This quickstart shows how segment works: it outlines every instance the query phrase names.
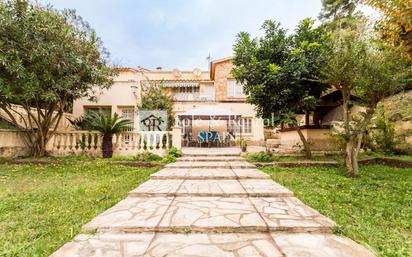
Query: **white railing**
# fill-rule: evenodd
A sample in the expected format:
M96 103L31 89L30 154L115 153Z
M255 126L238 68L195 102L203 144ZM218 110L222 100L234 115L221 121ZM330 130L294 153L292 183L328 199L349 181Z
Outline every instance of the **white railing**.
M170 148L171 142L171 132L165 131L141 131L137 132L125 132L114 134L112 139L114 156L120 156L133 155L139 152L148 151L159 154L163 154L166 150ZM77 155L100 156L102 155L101 147L102 145L103 134L95 131L70 131L68 132L57 132L50 141L49 146L49 154L57 156Z

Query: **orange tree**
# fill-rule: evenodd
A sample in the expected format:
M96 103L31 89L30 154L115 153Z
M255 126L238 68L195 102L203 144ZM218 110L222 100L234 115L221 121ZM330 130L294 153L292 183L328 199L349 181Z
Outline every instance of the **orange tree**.
M42 156L46 154L46 146L59 124L64 114L65 108L70 105L72 100L82 97L93 97L93 91L96 87L109 88L112 82L111 77L113 71L107 62L107 54L102 47L102 43L87 23L72 10L59 11L47 6L25 0L8 0L0 2L0 108L6 115L11 122L22 130L26 143L30 149L33 156ZM13 104L22 105L23 111L17 111Z

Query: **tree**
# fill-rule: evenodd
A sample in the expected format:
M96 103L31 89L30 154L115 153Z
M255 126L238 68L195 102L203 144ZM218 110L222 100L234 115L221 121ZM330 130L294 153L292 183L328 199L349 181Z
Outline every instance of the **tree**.
M357 4L360 0L321 0L322 4L323 7L319 16L319 18L324 19L334 19L346 17L350 17L354 14Z
M232 72L237 81L243 84L245 92L248 96L247 101L255 106L258 116L273 120L274 126L286 121L296 120L296 115L314 108L321 94L328 86L320 80L320 71L326 60L326 51L328 47L328 36L324 31L323 27L313 27L314 21L310 19L302 20L292 36L286 35L286 30L282 29L279 24L269 20L263 24L264 36L260 38L251 39L249 34L245 32L239 33L234 47L235 56L234 61L235 67ZM306 157L311 157L310 147L299 126L295 126L303 144Z
M99 112L93 112L89 114L85 118L87 125L85 126L91 129L99 131L103 133L102 148L103 154L103 158L111 158L113 154L113 147L112 142L113 134L119 133L129 128L131 124L131 121L122 118L116 113L112 116L107 115Z
M26 142L34 156L42 156L46 154L46 145L55 132L64 114L65 107L69 105L70 101L82 97L92 97L95 87L106 88L111 87L113 71L107 64L108 53L103 49L101 41L87 23L72 10L59 11L39 4L33 4L26 0L8 0L0 2L0 109L5 112L12 123L21 128ZM18 104L22 106L24 111L17 111L13 104Z
M167 129L170 130L174 124L173 105L173 99L169 95L162 91L161 86L148 83L148 85L142 88L141 101L139 105L139 109L146 110L163 110L167 111L167 119L168 117Z
M412 55L412 2L407 0L363 0L365 3L370 5L378 10L383 14L383 18L378 21L378 28L381 30L383 38L391 41L398 44L402 41L407 48L409 54Z
M344 137L346 144L346 165L349 176L356 176L358 173L358 162L357 157L361 147L363 137L368 124L376 109L377 104L385 98L402 90L411 78L411 63L402 48L383 44L377 40L376 33L362 29L358 30L343 30L335 32L333 44L333 49L330 54L330 59L323 69L323 73L325 77L325 82L334 85L337 89L341 91L343 98L343 123ZM357 103L363 106L365 111L354 117L351 114L350 106L351 102L351 95L357 95Z

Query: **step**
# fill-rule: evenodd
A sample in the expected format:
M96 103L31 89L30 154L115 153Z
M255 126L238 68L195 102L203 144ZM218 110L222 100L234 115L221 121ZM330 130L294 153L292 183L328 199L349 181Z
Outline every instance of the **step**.
M269 179L270 177L265 173L256 169L218 169L186 168L165 168L158 172L151 175L151 179Z
M243 158L239 156L191 156L193 157L188 156L184 156L177 159L177 161L197 162L206 162L225 161L244 161L244 158Z
M84 230L110 231L134 233L141 232L169 232L182 233L189 231L207 233L211 232L228 233L236 233L277 231L300 232L330 232L336 224L332 221L311 208L305 205L295 197L257 198L213 197L178 197L174 198L168 197L128 197L83 226Z
M213 161L208 162L204 161L192 162L183 161L179 161L177 162L168 164L164 167L169 168L207 168L211 169L222 168L256 168L256 166L250 163L242 161L219 162L211 162Z
M84 257L105 256L117 256L130 257L143 256L147 257L156 256L189 256L198 257L202 256L225 257L229 256L248 257L252 256L257 257L306 256L321 257L326 256L345 257L349 256L366 257L375 257L370 251L348 238L332 234L312 233L210 233L206 234L192 233L181 234L171 233L119 233L107 232L94 235L81 234L54 253L51 257L67 257L80 256Z
M269 179L243 179L239 180L233 179L168 179L153 179L142 184L137 188L129 192L129 196L139 197L148 196L154 197L165 196L205 196L234 197L277 197L294 196L291 191Z
M190 157L197 156L240 156L241 152L240 148L239 147L227 148L224 147L220 148L203 148L195 147L191 148L183 147L182 150L184 156L192 156Z

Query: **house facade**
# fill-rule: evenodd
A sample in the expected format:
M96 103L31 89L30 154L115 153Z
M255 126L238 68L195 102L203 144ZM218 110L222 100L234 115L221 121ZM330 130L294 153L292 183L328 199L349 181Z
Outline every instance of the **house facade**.
M231 129L234 133L250 140L251 144L264 144L263 120L257 118L253 106L246 102L246 98L241 85L236 82L231 73L233 66L232 57L211 61L209 71L202 71L196 68L192 71L166 70L159 68L155 70L150 70L143 68L118 68L118 75L114 80L114 85L109 89L97 92L97 101L90 101L85 98L76 100L73 105L73 116L78 117L89 111L100 111L109 114L117 113L125 118L134 121L131 130L136 131L142 130L138 115L138 108L145 86L156 85L173 98L176 124L183 126L183 133L187 132L188 125L194 138L202 131L217 131L223 136ZM194 120L189 125L184 121L180 121L179 116L189 113L195 110L207 110L226 113L235 113L239 119L235 121L221 120L217 119L209 120Z

